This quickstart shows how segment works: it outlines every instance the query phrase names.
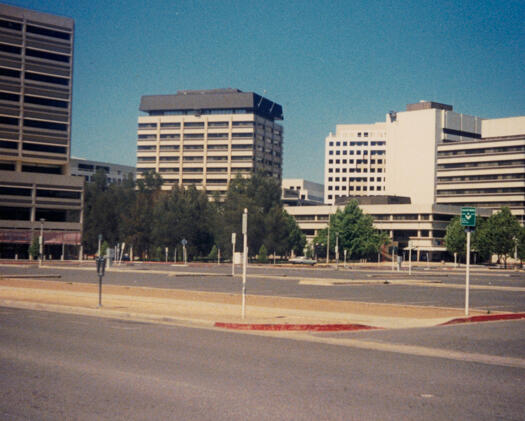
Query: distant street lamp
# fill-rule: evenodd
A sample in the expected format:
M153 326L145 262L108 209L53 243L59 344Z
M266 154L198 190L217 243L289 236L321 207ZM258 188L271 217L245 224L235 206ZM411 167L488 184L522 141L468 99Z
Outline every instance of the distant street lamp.
M40 218L40 231L39 258L40 256L39 262L39 266L41 266L42 265L44 248L43 226L45 220L44 218Z

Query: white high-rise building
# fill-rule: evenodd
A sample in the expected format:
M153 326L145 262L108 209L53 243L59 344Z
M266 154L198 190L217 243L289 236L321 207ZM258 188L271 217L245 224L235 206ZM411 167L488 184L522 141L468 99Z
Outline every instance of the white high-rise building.
M385 123L376 123L374 124L351 124L337 125L335 134L331 133L325 140L325 156L324 203L329 204L334 204L337 198L355 195L381 195L385 193L385 166L386 138Z

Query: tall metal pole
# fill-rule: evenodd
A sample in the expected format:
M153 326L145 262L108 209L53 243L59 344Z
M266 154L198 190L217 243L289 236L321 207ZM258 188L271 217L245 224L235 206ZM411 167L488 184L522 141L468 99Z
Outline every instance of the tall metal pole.
M232 278L235 274L235 256L236 238L236 233L232 233Z
M327 265L329 262L330 244L330 218L329 216L328 223L327 240L327 245L326 260Z
M243 244L243 266L242 283L243 281L242 288L242 319L246 318L245 317L246 293L246 276L248 247L247 245L248 227L247 229L248 217L248 211L245 207L242 220Z
M44 249L44 245L43 228L43 224L45 221L44 217L43 219L42 217L40 220L40 233L39 256L40 254L39 266L41 266L42 265Z
M336 268L338 268L339 258L339 247L338 249L339 244L338 242L339 234L340 233L336 232L336 248L335 252L336 264Z
M470 272L470 245L471 231L470 227L467 227L467 234L466 267L466 278L465 301L465 315L468 316L469 314L469 294Z
M409 275L411 275L412 266L411 265L411 260L412 250L411 243L409 240Z

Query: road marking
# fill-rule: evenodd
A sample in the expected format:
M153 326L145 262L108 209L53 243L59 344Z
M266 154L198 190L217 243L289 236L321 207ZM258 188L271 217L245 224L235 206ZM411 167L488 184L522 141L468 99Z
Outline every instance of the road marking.
M365 285L384 284L410 286L417 286L441 288L459 289L463 289L466 287L462 284L455 284L421 280L350 280L328 279L306 279L304 278L299 280L299 285L328 286L356 286ZM481 290L517 292L525 292L525 287L513 287L493 285L474 285L470 284L470 289L475 290Z
M395 353L416 356L447 359L457 361L478 363L488 365L512 367L525 369L525 359L521 358L499 356L450 350L411 345L395 344L344 338L330 338L298 333L292 336L286 336L292 339L303 340L313 342L375 351Z

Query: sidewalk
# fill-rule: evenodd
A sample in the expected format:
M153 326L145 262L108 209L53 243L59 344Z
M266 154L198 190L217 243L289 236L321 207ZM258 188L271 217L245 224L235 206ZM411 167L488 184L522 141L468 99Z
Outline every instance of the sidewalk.
M241 295L237 294L112 285L102 285L102 307L98 308L98 285L94 284L5 278L0 280L0 305L96 316L194 325L273 330L291 330L301 326L306 330L335 330L353 330L357 328L401 328L435 326L464 316L463 309L382 304L318 299L307 299L251 295L246 296L246 319L241 319ZM484 311L471 310L471 316L487 315Z

